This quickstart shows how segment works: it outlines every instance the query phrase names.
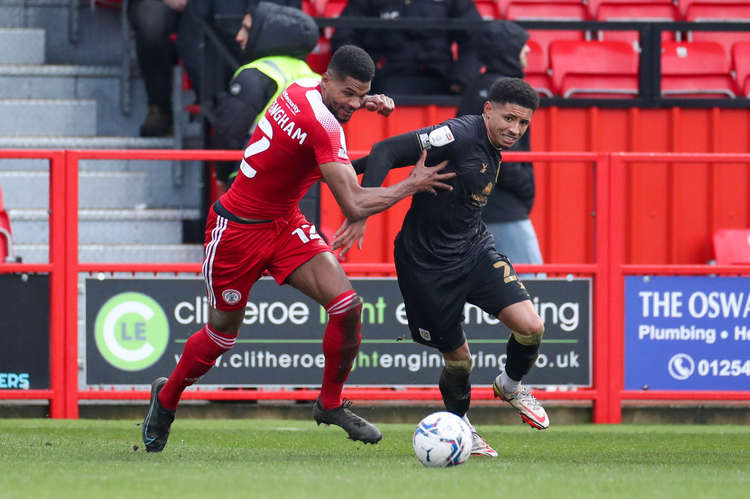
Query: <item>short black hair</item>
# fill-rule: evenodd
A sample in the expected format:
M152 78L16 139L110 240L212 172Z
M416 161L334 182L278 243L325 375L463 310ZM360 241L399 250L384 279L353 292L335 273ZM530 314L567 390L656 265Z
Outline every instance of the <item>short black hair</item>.
M508 103L515 104L535 111L539 105L539 98L537 92L526 82L519 78L502 77L496 80L491 86L489 90L489 100L498 104Z
M361 82L371 82L375 73L375 66L372 59L365 50L353 45L343 45L335 51L328 65L327 69L329 73L333 73L338 78L342 80L349 76Z

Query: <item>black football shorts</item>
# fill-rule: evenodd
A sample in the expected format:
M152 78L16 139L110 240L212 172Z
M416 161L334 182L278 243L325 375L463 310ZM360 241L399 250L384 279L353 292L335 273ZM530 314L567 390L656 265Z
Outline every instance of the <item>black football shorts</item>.
M508 258L491 248L481 252L473 268L466 272L433 270L427 271L418 268L406 258L399 258L397 250L395 259L399 286L403 297L410 330L414 341L436 348L442 352L451 352L462 346L466 340L462 324L464 320L463 308L467 302L477 306L489 314L495 317L508 306L531 298L519 279Z

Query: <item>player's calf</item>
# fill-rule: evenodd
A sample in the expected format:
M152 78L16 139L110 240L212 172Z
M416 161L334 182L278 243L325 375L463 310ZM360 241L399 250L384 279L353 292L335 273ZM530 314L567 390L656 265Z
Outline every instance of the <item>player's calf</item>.
M441 374L439 382L439 387L446 410L460 416L465 415L469 408L471 395L471 386L469 377L473 367L473 363L471 357L465 360L445 360L445 366Z
M358 351L361 340L361 313L362 301L352 289L339 295L326 305L329 318L323 337L323 352L325 360L320 396L321 403L326 407L335 407L341 405L342 401L341 396L344 384L351 370Z

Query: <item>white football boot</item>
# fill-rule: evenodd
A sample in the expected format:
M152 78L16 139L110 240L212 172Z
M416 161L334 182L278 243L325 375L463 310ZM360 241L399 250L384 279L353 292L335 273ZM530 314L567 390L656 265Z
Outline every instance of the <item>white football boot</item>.
M504 391L501 385L500 376L497 376L493 383L493 388L495 396L509 403L520 415L523 421L532 427L538 429L543 430L549 428L549 419L544 409L539 402L529 390L524 385L519 385L517 390L513 391Z
M498 454L478 433L465 414L463 418L471 430L472 434L472 448L471 455L476 456L497 457Z

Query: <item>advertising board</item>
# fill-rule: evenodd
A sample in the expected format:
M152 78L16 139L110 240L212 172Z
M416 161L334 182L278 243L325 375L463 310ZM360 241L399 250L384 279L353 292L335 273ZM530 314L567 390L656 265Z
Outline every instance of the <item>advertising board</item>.
M738 277L668 276L627 276L625 284L626 299L625 308L625 388L629 390L655 389L660 390L750 390L750 279Z
M92 279L85 280L86 308L86 385L148 385L155 377L168 375L174 367L188 337L204 325L208 309L202 279ZM200 380L201 384L220 386L319 386L324 362L321 344L327 316L321 306L289 286L279 286L271 279L262 279L254 286L245 311L245 320L235 347L218 359L214 368ZM395 279L353 279L353 285L363 300L363 341L347 386L434 386L443 364L440 353L411 341L401 296ZM545 337L537 363L527 380L528 384L591 386L591 315L589 279L555 280L530 280L525 283L546 325ZM475 385L489 385L505 363L505 343L510 333L499 321L471 305L466 305L464 326L475 361L472 378Z

